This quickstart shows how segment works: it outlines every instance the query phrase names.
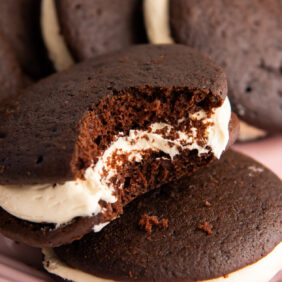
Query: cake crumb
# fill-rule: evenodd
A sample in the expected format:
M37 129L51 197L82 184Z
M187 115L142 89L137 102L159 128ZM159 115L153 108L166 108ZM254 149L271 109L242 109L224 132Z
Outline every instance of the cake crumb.
M212 228L214 227L208 222L206 221L202 224L198 225L198 229L200 229L207 233L209 235L213 234Z
M168 219L164 219L160 220L156 217L158 216L150 216L146 214L143 214L140 219L138 224L141 228L142 229L149 233L153 232L152 231L152 226L154 225L160 227L167 228L168 226Z
M210 207L211 205L212 204L208 201L206 200L205 199L204 204L206 207Z
M128 59L128 57L123 57L119 59L119 62L122 63L126 62Z

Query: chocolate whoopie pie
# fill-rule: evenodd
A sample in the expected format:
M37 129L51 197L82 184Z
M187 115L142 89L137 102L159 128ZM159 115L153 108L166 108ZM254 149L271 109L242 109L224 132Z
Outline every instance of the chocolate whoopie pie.
M79 61L96 56L96 55L123 48L129 45L146 42L146 38L142 14L142 0L56 0L57 13L62 32L73 56Z
M282 4L280 0L247 1L243 0L233 1L215 0L212 5L208 0L199 1L195 0L144 0L144 12L147 34L151 43L181 43L192 47L210 56L213 60L221 65L226 72L228 79L230 100L234 110L249 127L241 126L242 139L252 139L264 136L268 133L282 131L282 81L281 77L282 71L281 65L282 57L282 38L281 34L282 24Z
M235 115L231 116L230 104L226 96L227 88L226 78L220 67L196 51L181 45L140 45L90 60L43 80L28 89L11 104L9 111L0 111L0 131L1 135L0 144L0 230L5 236L35 246L58 246L79 238L93 229L97 232L107 223L121 214L125 205L137 196L185 174L190 174L219 157L226 147L234 142L238 131L238 122Z
M200 1L194 0L169 0L170 22L172 36L176 42L188 45L208 55L223 67L227 74L229 86L229 97L235 111L241 119L252 125L271 131L282 131L282 38L281 34L282 26L282 2L278 0L248 1L243 0L233 1L215 0L211 6L209 0Z
M14 1L0 1L0 29L2 29L3 33L10 45L24 72L35 80L49 74L52 70L51 62L48 60L47 51L44 46L41 35L40 24L40 10L41 0L18 0Z
M112 222L99 233L89 233L80 240L58 248L42 250L45 255L44 267L50 272L63 278L75 281L113 281L194 281L214 279L220 281L268 281L282 268L282 225L281 221L282 185L281 180L265 167L248 157L233 151L227 151L221 159L210 166L199 171L190 177L186 176L175 182L165 185L138 198L125 207L124 215Z

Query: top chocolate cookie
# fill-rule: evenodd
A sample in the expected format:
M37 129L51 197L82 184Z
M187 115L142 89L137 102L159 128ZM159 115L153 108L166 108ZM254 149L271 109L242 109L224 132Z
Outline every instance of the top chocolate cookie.
M2 110L0 114L1 123L0 128L1 136L0 145L1 165L0 184L52 183L75 179L82 176L85 170L97 156L99 150L103 151L119 132L126 132L133 128L141 128L152 122L180 119L188 114L184 112L190 107L192 112L198 107L210 110L221 105L226 96L227 88L225 75L220 68L207 58L189 48L180 45L170 46L149 46L144 45L97 58L77 65L64 72L54 75L29 88L24 94L11 103L10 108ZM128 95L135 101L136 105L132 105Z
M186 44L205 53L224 68L228 77L230 99L235 111L241 119L255 126L271 131L282 131L282 38L281 34L282 26L282 2L278 0L248 1L243 0L233 1L215 0L212 4L207 0L200 1L194 0L169 0L171 33L176 42Z
M133 44L146 42L146 37L143 22L141 0L88 0L84 1L78 0L56 0L57 11L63 34L67 43L70 48L73 55L76 59L80 61L87 58L90 58L99 54L120 49Z

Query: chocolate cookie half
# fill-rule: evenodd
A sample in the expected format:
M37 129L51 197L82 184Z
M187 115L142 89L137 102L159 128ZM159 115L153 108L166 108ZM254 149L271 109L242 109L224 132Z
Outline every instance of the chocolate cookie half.
M13 52L11 47L4 35L0 29L0 63L1 61L0 68L0 101L7 99L12 96L17 94L19 90L25 87L26 83L19 63L14 53Z
M11 105L9 112L0 112L1 125L0 154L0 203L2 208L0 212L0 229L2 233L11 238L37 246L57 246L71 241L80 237L93 229L98 232L103 225L122 213L123 206L139 195L164 183L169 182L185 174L190 174L219 157L226 147L234 141L238 126L235 116L231 117L230 105L226 94L227 90L225 76L220 67L199 53L187 47L179 45L161 45L157 46L143 45L110 54L76 65L68 70L52 76L31 87Z
M96 56L96 55L124 48L130 45L140 43L146 43L145 29L143 24L142 9L142 0L83 0L56 0L56 9L62 32L74 58L79 61ZM53 48L57 48L59 46L49 45Z
M34 79L38 79L52 72L51 62L48 60L47 51L44 46L41 35L40 24L40 10L41 0L18 0L16 1L0 1L0 28L10 45L24 72L25 73Z
M268 281L282 268L282 249L281 198L282 184L281 180L265 167L250 158L229 150L221 159L212 165L199 171L192 176L183 178L173 183L162 186L159 190L152 191L136 199L125 208L125 213L119 218L112 222L99 233L89 233L80 240L68 245L57 248L43 250L45 257L44 265L47 270L66 279L77 281L95 281L102 278L118 281L195 281L203 280L222 281Z
M205 53L222 66L226 72L229 82L229 96L235 111L243 120L255 126L271 131L282 131L282 38L281 34L282 24L282 2L278 0L253 1L252 3L242 0L236 2L232 1L217 0L211 6L209 1L183 0L178 1L170 0L170 21L172 34L176 42L186 44Z

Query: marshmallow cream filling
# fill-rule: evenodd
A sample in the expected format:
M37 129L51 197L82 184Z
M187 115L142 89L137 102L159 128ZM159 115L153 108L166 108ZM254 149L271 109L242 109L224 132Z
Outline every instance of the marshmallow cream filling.
M176 131L176 137L172 139L170 133L175 130L172 126L166 123L158 122L151 124L147 130L130 130L129 135L125 137L120 133L99 158L95 165L94 164L85 170L85 179L79 179L62 183L38 185L0 185L0 205L5 210L16 217L33 222L39 223L43 222L56 224L57 227L61 225L69 222L76 217L82 217L96 215L104 212L104 208L100 206L99 201L104 201L108 203L114 203L118 200L114 193L115 189L111 180L118 175L119 169L122 169L123 162L125 154L129 162L142 162L144 151L149 150L157 152L163 152L173 161L174 157L178 155L181 150L198 150L198 157L211 151L217 159L225 149L229 139L229 130L228 126L231 115L230 101L226 98L223 104L219 107L214 109L212 113L208 116L204 109L189 115L189 120L200 120L205 129L204 135L200 140L197 136L197 128L193 127ZM93 231L99 231L104 226L97 226ZM122 189L124 184L122 184L117 188ZM177 122L181 123L186 120L182 119Z
M241 120L240 121L240 130L238 138L238 140L243 142L258 139L266 136L267 134L264 130L256 128L250 125L249 125Z
M205 280L203 281L226 282L236 282L240 281L259 282L263 282L270 281L282 268L282 243L280 243L267 255L255 263L233 272L224 277L220 277L213 279ZM66 279L78 282L93 282L114 281L109 279L100 278L77 269L72 268L63 262L59 260L59 259L51 248L47 248L42 250L44 257L43 265L45 269L49 272Z
M48 51L49 56L55 67L58 72L65 69L71 65L75 63L64 39L64 37L61 33L61 29L60 27L54 0L43 0L41 3L41 27L43 39Z
M157 44L165 44L174 43L174 39L172 38L170 33L169 16L169 0L144 0L143 3L144 17L144 21L148 38L150 43Z

